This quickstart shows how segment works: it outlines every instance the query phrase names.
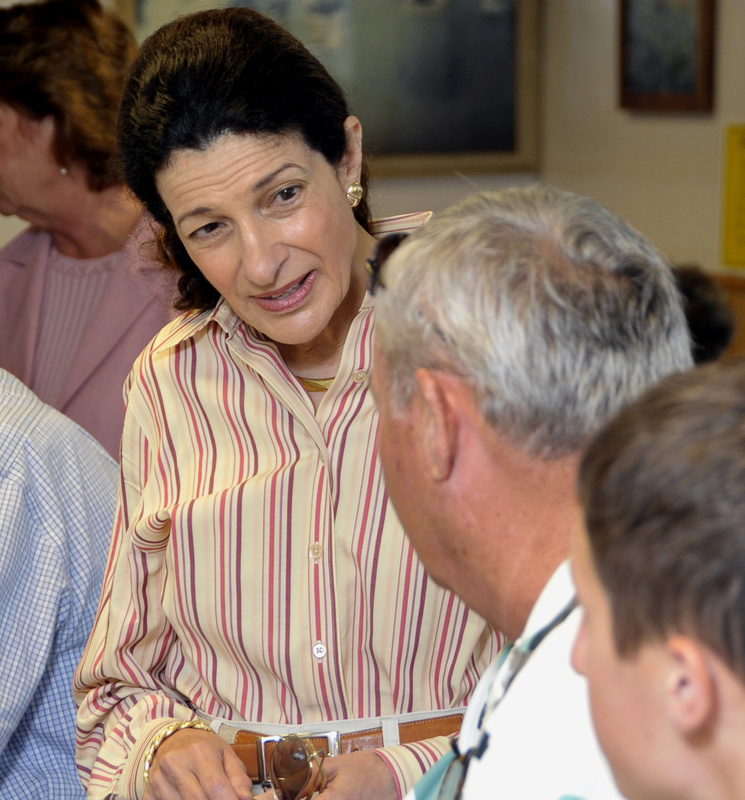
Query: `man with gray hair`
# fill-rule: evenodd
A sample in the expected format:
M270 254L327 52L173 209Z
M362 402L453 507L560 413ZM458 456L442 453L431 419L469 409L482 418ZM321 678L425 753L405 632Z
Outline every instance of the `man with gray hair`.
M454 591L514 643L508 655L486 673L473 696L455 748L416 786L415 797L482 798L495 794L507 798L594 800L619 796L592 730L584 680L570 668L570 651L580 618L567 559L571 533L581 518L574 485L583 443L607 418L665 375L691 367L690 343L685 316L672 272L664 257L639 234L592 199L544 186L479 194L455 206L404 241L386 262L392 243L384 239L370 264L378 311L373 387L380 409L379 446L390 494L409 536L434 580Z

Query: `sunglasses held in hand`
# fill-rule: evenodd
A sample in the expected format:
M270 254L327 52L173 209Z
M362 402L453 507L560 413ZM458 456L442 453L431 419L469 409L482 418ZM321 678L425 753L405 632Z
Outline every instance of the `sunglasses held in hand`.
M278 800L310 800L314 794L322 791L326 784L326 775L323 764L326 751L316 751L309 740L295 734L290 734L279 739L272 751L269 761L269 776L271 784Z

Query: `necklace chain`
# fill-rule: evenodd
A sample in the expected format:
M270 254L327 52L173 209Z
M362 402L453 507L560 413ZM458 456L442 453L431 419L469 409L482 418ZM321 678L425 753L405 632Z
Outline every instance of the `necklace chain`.
M300 376L295 376L305 389L310 392L324 392L329 389L335 379L335 377L320 379L305 378Z

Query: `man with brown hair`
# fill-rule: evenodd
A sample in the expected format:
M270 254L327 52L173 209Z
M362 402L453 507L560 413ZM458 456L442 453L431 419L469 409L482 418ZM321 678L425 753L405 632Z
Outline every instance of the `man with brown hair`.
M652 800L656 798L731 800L745 795L745 549L745 361L716 363L666 380L616 417L591 443L580 467L580 496L585 510L585 526L577 531L573 543L573 570L585 618L574 649L573 664L589 678L592 713L599 740L608 757L620 788L630 800Z

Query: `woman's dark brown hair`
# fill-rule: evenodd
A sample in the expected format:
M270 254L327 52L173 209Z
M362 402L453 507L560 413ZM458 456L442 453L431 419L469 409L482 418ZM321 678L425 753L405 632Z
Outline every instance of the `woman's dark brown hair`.
M339 166L347 147L344 123L350 113L343 91L320 62L292 35L268 17L247 8L230 8L194 13L163 26L143 43L124 93L119 122L119 147L125 180L163 229L159 244L159 256L165 265L182 273L179 282L180 299L176 306L182 310L212 308L220 296L190 259L177 234L174 223L157 190L156 177L178 150L205 150L224 134L298 135L333 166ZM354 210L357 222L367 229L371 212L365 199ZM366 188L367 168L363 165L362 183Z
M28 118L38 120L51 115L55 121L54 155L62 167L78 160L87 168L89 185L95 192L119 182L114 158L116 146L116 120L126 74L136 54L136 44L133 36L124 23L95 0L51 0L43 3L20 4L0 11L0 100Z

